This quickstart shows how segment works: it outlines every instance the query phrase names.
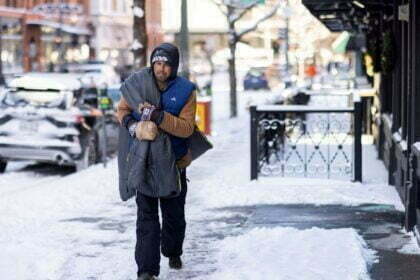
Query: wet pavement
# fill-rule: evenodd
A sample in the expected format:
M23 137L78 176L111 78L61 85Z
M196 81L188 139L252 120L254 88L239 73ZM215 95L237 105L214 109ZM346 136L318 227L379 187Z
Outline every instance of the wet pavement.
M354 228L365 240L370 248L376 250L379 262L374 264L370 269L372 279L383 280L411 280L420 279L420 255L411 255L399 253L398 250L408 243L409 239L402 230L401 222L403 218L403 213L395 210L392 206L384 205L365 204L365 205L351 207L339 205L320 206L312 205L261 205L249 207L244 207L224 208L223 211L228 211L249 217L244 221L240 221L245 229L250 229L256 227L292 227L300 229L308 229L314 227L327 229L344 228Z

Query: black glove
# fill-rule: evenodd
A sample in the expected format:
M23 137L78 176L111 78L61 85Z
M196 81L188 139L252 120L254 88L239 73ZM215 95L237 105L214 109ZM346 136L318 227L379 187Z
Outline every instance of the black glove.
M160 109L153 106L147 106L143 108L142 113L142 118L140 118L144 121L150 121L154 122L157 126L162 122L164 115L163 110Z
M154 122L157 126L162 122L164 117L164 113L163 110L159 109L154 109L151 114L150 116L150 120Z
M137 122L137 120L130 114L128 114L124 116L122 120L122 125L126 128L128 129L131 124L135 122Z

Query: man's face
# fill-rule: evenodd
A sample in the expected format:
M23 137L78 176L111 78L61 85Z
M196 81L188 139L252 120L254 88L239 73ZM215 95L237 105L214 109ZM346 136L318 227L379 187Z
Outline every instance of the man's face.
M171 73L171 67L167 64L166 63L161 61L158 61L153 64L153 68L154 74L156 78L159 82L165 82L170 77Z

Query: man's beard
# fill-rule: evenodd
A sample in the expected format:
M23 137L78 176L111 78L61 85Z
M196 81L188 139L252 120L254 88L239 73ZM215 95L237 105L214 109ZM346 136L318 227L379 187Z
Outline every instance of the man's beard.
M158 73L155 75L157 80L160 82L162 82L162 83L167 81L168 77L167 77L163 74Z

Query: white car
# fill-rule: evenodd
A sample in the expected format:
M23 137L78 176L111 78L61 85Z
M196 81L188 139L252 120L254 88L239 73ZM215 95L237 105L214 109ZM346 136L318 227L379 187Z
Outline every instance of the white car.
M70 64L66 66L65 71L71 73L75 73L82 74L82 83L90 85L88 84L94 85L100 87L107 87L115 84L120 83L120 77L114 69L114 67L110 65L102 63L88 63L84 64Z
M104 122L107 130L108 151L112 153L116 148L118 123L115 118L113 107L108 111L98 111L99 94L96 88L84 88L79 74L35 73L28 73L11 81L10 87L0 101L0 173L4 172L8 161L19 160L30 160L53 163L60 165L74 166L76 170L81 170L99 161L101 157L101 148L105 138L102 130Z

